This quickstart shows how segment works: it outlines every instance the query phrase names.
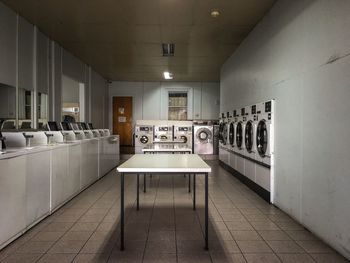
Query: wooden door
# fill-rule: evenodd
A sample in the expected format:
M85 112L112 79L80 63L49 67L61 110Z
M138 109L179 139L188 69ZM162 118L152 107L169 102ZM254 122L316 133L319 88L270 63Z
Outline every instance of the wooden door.
M132 97L113 97L113 134L118 134L120 137L120 145L123 146L132 146L132 133L133 135L132 128Z

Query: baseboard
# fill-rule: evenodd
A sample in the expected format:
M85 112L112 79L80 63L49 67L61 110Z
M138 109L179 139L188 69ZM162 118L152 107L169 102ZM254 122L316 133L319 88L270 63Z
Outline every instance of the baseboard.
M271 203L270 194L270 192L260 186L248 178L231 167L220 160L219 159L219 164L227 171L229 172L256 193L263 199L267 202L270 203Z

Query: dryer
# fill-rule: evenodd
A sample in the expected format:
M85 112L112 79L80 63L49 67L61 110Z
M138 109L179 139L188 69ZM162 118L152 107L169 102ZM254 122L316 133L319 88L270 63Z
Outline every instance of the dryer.
M173 140L173 126L171 125L157 125L155 126L154 127L154 142L172 142Z
M213 126L211 125L195 125L194 127L193 125L194 139L194 146L193 144L194 153L199 154L213 154L213 140L214 142Z
M183 143L188 145L188 147L192 149L192 139L193 141L192 134L192 126L188 126L174 125L174 141L177 142L183 142Z
M135 128L135 153L142 153L142 149L146 146L153 143L153 126L151 125L136 125Z
M273 168L274 140L274 99L257 105L257 124L255 133L256 153L256 159L257 163L256 168L256 183L258 184L268 191L273 192Z
M228 128L228 141L229 149L228 147L229 153L229 166L234 169L236 169L236 155L234 151L235 145L235 133L237 118L237 111L235 110L234 109L232 113L232 117L230 120Z
M256 158L256 144L255 135L257 123L257 110L256 105L250 105L252 106L247 106L245 110L246 114L246 120L244 128L244 144L245 146L244 151L244 155L248 157L250 159L255 160Z
M239 116L237 116L237 121L235 133L235 139L236 141L234 150L237 156L236 157L236 170L240 173L244 175L245 173L245 169L244 148L245 148L244 141L244 132L246 119L246 115L245 108L241 108L239 111Z
M270 167L271 163L271 156L273 153L273 114L274 102L272 99L271 101L265 102L260 104L258 110L259 114L257 116L257 120L256 133L255 137L257 153L256 158L259 162L263 163Z

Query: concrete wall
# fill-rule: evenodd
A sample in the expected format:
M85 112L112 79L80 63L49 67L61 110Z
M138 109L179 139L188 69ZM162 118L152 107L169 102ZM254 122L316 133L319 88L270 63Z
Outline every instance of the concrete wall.
M276 136L275 147L276 157L275 204L295 218L309 229L350 259L350 203L349 199L350 181L350 142L349 138L350 120L347 115L350 110L350 73L350 36L348 28L350 27L350 1L340 0L329 1L325 0L300 0L296 1L280 0L251 33L239 48L223 66L221 72L221 111L225 112L239 107L274 98L276 102Z
M188 119L217 119L219 115L219 82L136 82L114 81L109 88L109 119L110 129L112 126L112 120L113 114L112 109L113 105L112 101L114 96L129 96L133 97L133 116L134 120L147 120L168 119L168 91L179 90L188 92Z

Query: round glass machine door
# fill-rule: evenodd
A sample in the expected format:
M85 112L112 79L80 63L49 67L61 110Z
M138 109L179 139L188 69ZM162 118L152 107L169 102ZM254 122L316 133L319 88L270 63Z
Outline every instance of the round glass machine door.
M143 144L147 144L149 140L147 136L146 135L142 135L140 138L140 142Z
M242 139L243 135L242 132L243 134L242 126L242 122L240 122L237 124L236 131L236 144L239 149L241 149L242 145Z
M248 121L245 127L245 144L246 148L249 153L252 152L253 140L253 126L252 121Z
M219 126L219 141L222 142L223 142L223 137L224 123L221 122Z
M197 135L198 140L202 143L208 143L212 138L212 134L210 130L206 128L202 128L198 130L196 135Z
M224 124L223 128L222 137L222 141L225 146L227 142L228 124Z
M266 155L267 148L268 142L268 134L267 125L265 120L261 120L258 124L257 129L256 140L257 150L260 156L263 157Z
M234 124L232 123L230 123L229 130L229 142L232 146L234 142Z

